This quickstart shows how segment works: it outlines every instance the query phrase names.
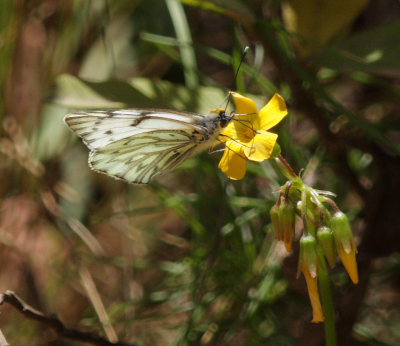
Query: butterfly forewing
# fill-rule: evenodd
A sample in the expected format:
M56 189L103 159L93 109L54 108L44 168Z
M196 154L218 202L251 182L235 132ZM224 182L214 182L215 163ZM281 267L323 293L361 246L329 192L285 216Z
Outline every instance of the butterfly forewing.
M207 117L192 113L157 110L131 109L132 110L78 112L65 116L65 122L74 132L81 137L90 150L89 163L92 169L132 183L147 183L156 175L172 169L199 150L212 143L216 136L218 127L218 118L217 114Z
M195 128L196 117L202 117L191 113L168 113L165 111L137 109L129 109L126 110L78 112L66 116L65 121L69 127L81 137L90 148L98 148L112 142L138 134L161 129L186 129Z

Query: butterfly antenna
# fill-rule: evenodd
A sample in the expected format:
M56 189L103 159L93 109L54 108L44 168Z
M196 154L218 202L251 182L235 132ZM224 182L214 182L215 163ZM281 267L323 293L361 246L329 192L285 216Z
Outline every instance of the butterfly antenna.
M248 51L250 50L250 48L249 46L245 46L242 52L242 54L237 68L235 74L234 78L234 82L236 85L236 81L242 64ZM224 111L226 112L228 106L231 99L231 95L229 92L228 96L227 103Z
M249 46L245 46L242 52L242 54L237 68L236 71L234 79L235 84L240 70L240 68L241 66L247 53L250 49L250 47Z

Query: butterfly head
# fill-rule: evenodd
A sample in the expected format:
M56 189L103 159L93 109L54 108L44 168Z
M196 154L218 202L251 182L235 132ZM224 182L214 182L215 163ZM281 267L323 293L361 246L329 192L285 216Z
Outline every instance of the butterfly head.
M231 114L227 113L225 109L215 109L217 110L213 110L212 113L216 113L217 115L218 124L220 128L225 128L233 118L233 114Z

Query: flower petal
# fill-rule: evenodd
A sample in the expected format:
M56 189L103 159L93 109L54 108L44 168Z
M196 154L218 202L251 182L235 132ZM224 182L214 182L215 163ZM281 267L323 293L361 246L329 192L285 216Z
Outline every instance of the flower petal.
M233 139L237 142L246 143L252 140L257 131L254 128L253 123L249 120L238 119L236 116L220 133L218 138L221 142L225 142Z
M267 130L271 128L280 122L288 113L285 101L282 96L276 93L265 106L261 109L259 113L260 123L260 130Z
M238 139L239 136L241 136L242 138L240 128L236 128L235 124L234 126L234 121L232 121L224 128L223 128L219 134L218 139L219 140L222 142L226 142L233 139Z
M359 278L358 273L356 257L356 247L354 241L355 240L352 240L351 249L350 251L346 251L346 249L340 243L337 249L339 257L350 277L353 283L356 284L359 282Z
M320 299L318 287L317 276L313 277L306 269L303 273L305 277L309 296L312 307L313 313L313 317L312 322L315 323L323 322L324 320L324 315Z
M232 121L228 124L227 129L224 133L226 135L241 142L246 142L252 139L255 135L255 131L259 129L260 125L259 117L257 107L255 103L252 99L245 97L235 92L231 92L230 94L234 101L236 106L236 112ZM232 132L228 134L229 130Z
M246 144L248 145L244 149L244 153L246 157L250 160L254 161L261 162L271 157L278 135L276 134L265 131L263 131L256 134L251 142Z
M253 100L235 92L231 92L230 94L234 100L236 108L236 113L241 114L257 114L258 112L257 106Z
M238 180L242 179L245 175L246 171L246 161L242 154L242 146L231 140L226 142L226 146L224 154L219 163L219 167L229 178L234 180Z

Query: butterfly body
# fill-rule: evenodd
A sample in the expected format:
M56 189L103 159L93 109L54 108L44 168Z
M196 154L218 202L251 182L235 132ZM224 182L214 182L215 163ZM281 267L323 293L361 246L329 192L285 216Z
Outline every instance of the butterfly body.
M148 183L155 176L174 168L188 158L216 143L221 128L226 126L232 117L222 110L214 111L207 115L202 115L194 113L155 109L125 109L121 110L97 111L79 111L67 115L63 121L81 138L90 150L89 159L89 164L92 169L119 179L138 184Z

